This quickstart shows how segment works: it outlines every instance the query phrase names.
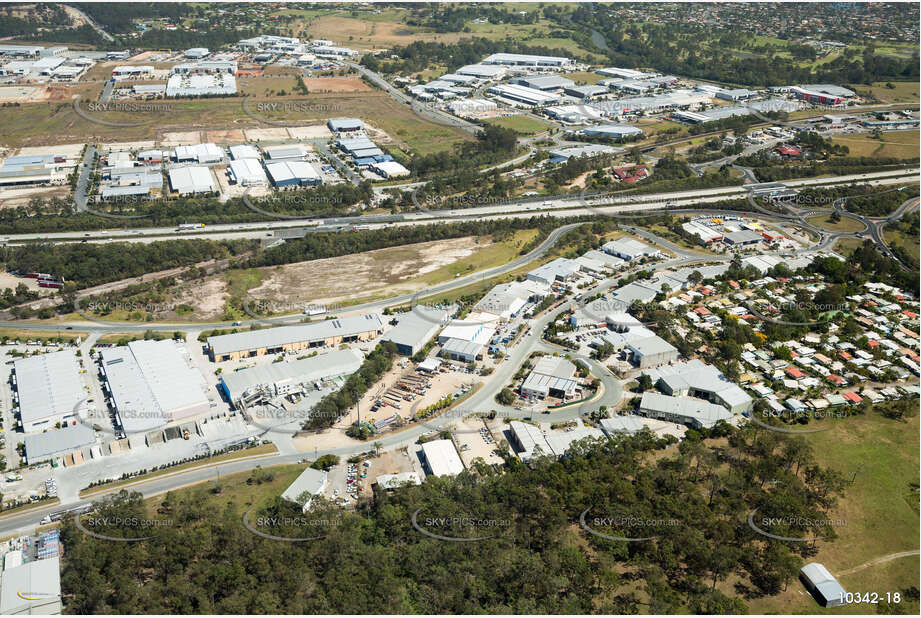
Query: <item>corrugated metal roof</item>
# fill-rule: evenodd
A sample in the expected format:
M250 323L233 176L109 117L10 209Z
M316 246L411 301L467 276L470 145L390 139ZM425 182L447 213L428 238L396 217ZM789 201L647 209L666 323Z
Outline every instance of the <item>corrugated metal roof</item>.
M372 331L380 331L383 325L380 316L376 314L363 314L361 315L303 324L214 336L208 338L208 344L216 356L240 351L264 348L272 349L295 343L320 341L334 337L346 337Z
M21 418L25 427L42 419L70 414L86 406L82 403L87 398L85 385L80 376L78 363L74 350L64 350L56 352L32 356L14 361Z
M357 350L348 349L333 351L313 357L287 362L269 363L246 369L222 374L221 379L232 402L236 401L253 387L291 382L300 383L307 383L332 377L353 373L359 369L363 360L363 355Z

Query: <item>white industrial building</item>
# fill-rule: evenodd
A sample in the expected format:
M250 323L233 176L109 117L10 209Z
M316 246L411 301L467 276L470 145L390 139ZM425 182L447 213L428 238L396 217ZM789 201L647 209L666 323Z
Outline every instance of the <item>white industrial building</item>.
M177 146L174 152L174 157L177 162L192 161L196 161L203 164L206 163L219 162L224 159L224 151L214 143L200 144Z
M499 84L488 88L488 92L504 99L530 106L535 106L550 105L559 102L561 97L557 94L549 93L519 85L509 84Z
M213 73L174 73L169 76L165 92L167 97L227 96L235 94L237 90L235 78L233 74L221 72Z
M416 307L411 311L399 316L397 325L382 336L382 341L392 342L396 347L399 353L408 356L412 356L419 352L436 334L448 321L448 312Z
M603 251L620 258L629 261L642 257L653 257L659 255L659 250L634 239L626 237L605 243L602 247Z
M321 494L326 489L328 472L307 467L285 490L281 495L283 499L301 506L304 513L309 509L314 496Z
M525 397L533 397L543 399L549 396L565 399L572 399L579 389L579 384L575 377L576 367L572 362L564 358L555 356L543 356L535 364L533 369L521 385L521 394Z
M624 149L602 144L587 144L589 145L574 146L554 149L549 151L551 163L562 162L574 157L578 158L583 157L590 157L608 154L612 155L623 151Z
M59 557L55 557L33 560L12 568L5 569L0 577L0 615L62 615L60 568Z
M268 181L266 174L258 159L251 159L236 159L230 162L230 176L239 186L262 186L267 185Z
M559 91L576 85L571 79L556 75L531 75L511 79L510 83L541 91Z
M551 286L557 283L573 280L576 276L580 269L579 264L573 260L561 257L545 264L529 272L526 277L528 280L535 281L544 285Z
M485 348L485 344L474 341L451 337L445 340L441 345L440 355L445 358L467 363L474 362L483 358L483 352Z
M115 410L123 430L128 434L145 432L165 425L170 422L189 418L210 411L211 403L207 396L207 385L201 373L192 366L184 348L171 339L158 341L148 340L133 341L127 345L102 350L100 366L111 406Z
M404 177L409 176L411 172L401 164L395 161L386 161L384 162L374 163L370 165L370 169L379 175L387 179Z
M655 73L647 73L631 69L612 67L597 69L595 72L601 75L608 77L639 80L648 79L654 77Z
M27 463L30 465L62 456L79 448L94 444L96 440L96 433L92 428L82 424L76 424L59 429L52 429L42 433L26 435L23 440L25 448Z
M181 195L185 195L199 193L209 193L215 191L214 179L209 168L201 166L191 166L187 167L172 168L168 172L169 182L172 190L177 192Z
M18 404L24 432L28 433L53 428L59 423L63 424L76 422L79 414L86 410L87 389L80 375L81 371L74 350L64 350L56 352L31 356L15 360L13 364L15 392L14 399Z
M184 55L186 58L193 59L200 59L208 56L210 52L208 48L192 48L185 50Z
M676 348L660 337L654 335L652 336L633 340L626 344L631 352L633 361L636 366L641 369L646 369L655 367L677 361L679 353Z
M639 407L639 412L648 417L666 420L687 425L696 428L711 428L719 421L729 422L733 416L725 407L700 399L688 397L675 397L652 392L644 392Z
M316 185L322 183L322 178L312 165L304 161L289 160L287 161L274 161L266 164L266 170L273 184L277 187Z
M600 125L583 129L580 133L586 136L608 137L614 139L643 135L642 129L628 125Z
M549 286L534 280L527 280L522 282L515 281L497 285L484 296L474 307L476 311L495 315L502 319L506 320L516 316L523 307L532 299L541 299L547 296L550 292Z
M456 70L455 74L472 76L479 79L486 80L500 79L505 76L508 71L506 67L494 65L477 64L467 65Z
M676 396L699 397L724 406L732 413L741 413L750 411L753 400L744 390L724 376L716 367L709 365L698 359L694 359L644 371L643 373L651 378L656 387L666 394Z
M509 423L509 427L513 444L518 452L519 458L523 461L527 461L533 458L543 456L553 456L554 452L547 441L541 429L535 425L515 420Z
M464 467L452 441L444 439L427 442L422 445L422 458L425 465L428 470L429 474L437 476L453 476L459 474L464 471Z
M480 64L491 65L562 68L573 65L574 61L571 58L535 55L504 53L495 53L482 60Z
M620 415L610 418L602 419L599 424L604 433L612 438L619 435L633 435L641 431L646 428L645 420L643 417L632 415Z
M248 159L260 159L261 157L260 153L254 146L247 144L235 145L229 147L231 158L235 160Z
M221 387L233 407L240 408L278 396L282 396L299 391L314 388L317 384L329 379L355 373L360 367L364 358L360 351L350 349L344 349L297 360L274 363L263 364L237 371L222 373L221 378Z

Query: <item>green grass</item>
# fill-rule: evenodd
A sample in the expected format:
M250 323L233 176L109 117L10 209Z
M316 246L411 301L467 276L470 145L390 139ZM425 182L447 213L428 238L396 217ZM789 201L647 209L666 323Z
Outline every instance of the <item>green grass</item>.
M894 247L900 245L906 249L909 254L913 257L916 262L921 261L921 255L919 255L919 235L908 235L899 230L888 228L884 228L884 235L886 242L890 247Z
M827 230L838 232L859 232L863 230L865 226L860 222L848 216L841 216L840 222L834 223L829 220L829 214L823 214L812 215L806 219L807 222Z
M818 464L839 471L847 480L856 479L847 487L829 516L845 521L847 525L836 528L837 539L818 543L818 554L805 561L823 563L833 574L853 568L876 558L898 552L918 549L919 527L918 496L916 488L919 481L919 420L917 416L905 422L891 421L873 412L866 416L826 422L831 426L830 430L807 435L805 439L812 447ZM849 592L892 592L918 585L919 566L917 557L910 556L841 577L841 584ZM787 591L776 597L751 601L748 609L753 613L875 613L875 607L864 605L853 605L832 609L821 608L805 593L800 582L791 582Z
M236 511L241 516L250 506L263 504L282 493L306 468L306 464L288 464L262 468L262 472L271 476L271 480L265 480L260 483L246 483L254 474L253 470L222 476L219 482L220 493L210 491L216 481L202 483L174 493L174 499L188 496L200 503L203 509L216 506L222 508L232 504ZM150 498L145 501L150 514L154 516L166 498L165 494Z
M478 250L468 257L462 258L453 263L442 266L431 272L423 275L417 279L432 285L461 276L475 272L500 266L518 257L522 248L537 236L538 230L517 230L509 239L496 243L491 244Z
M581 85L593 85L602 80L605 79L605 76L592 72L574 72L570 73L564 73L560 75L570 79Z
M526 135L531 135L544 132L548 130L553 126L548 123L543 121L526 115L514 115L488 119L484 122L490 123L489 124L514 130L519 134Z
M917 80L912 82L876 82L869 86L862 84L857 84L848 86L859 93L870 93L882 103L898 103L902 102L911 103L918 103L921 86ZM885 83L891 83L895 88L888 88Z
M252 289L260 285L266 273L263 269L237 269L228 271L223 274L223 278L227 284L227 291L230 295L225 304L225 315L229 316L231 313L235 317L240 317L245 315L235 308L243 306L246 295Z
M916 158L919 154L919 132L915 130L885 132L881 134L881 140L869 135L845 135L832 138L833 143L845 145L849 148L849 156L856 157L875 157Z

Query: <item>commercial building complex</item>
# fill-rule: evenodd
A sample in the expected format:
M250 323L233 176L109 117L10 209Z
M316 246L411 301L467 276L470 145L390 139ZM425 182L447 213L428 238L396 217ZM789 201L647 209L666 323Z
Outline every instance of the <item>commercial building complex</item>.
M168 176L171 189L177 192L181 195L200 193L209 193L215 191L214 179L209 168L201 166L191 166L168 169Z
M363 356L359 351L349 349L332 351L312 357L291 361L263 364L249 368L222 374L220 385L229 402L236 408L241 408L268 400L274 397L314 388L322 381L356 372L362 364Z
M566 67L575 63L571 58L547 56L504 53L495 53L482 60L480 64L491 65L516 66L535 67Z
M241 186L259 186L266 185L268 181L264 170L258 159L236 159L231 161L229 170L232 179Z
M449 315L445 311L429 310L416 307L414 310L399 316L397 325L382 336L382 340L393 342L399 353L408 356L413 356L423 348L427 342L431 340L442 326L446 324ZM419 314L424 311L424 315Z
M507 100L531 106L549 105L556 103L560 100L560 95L549 93L519 85L507 84L499 84L488 88L488 92Z
M697 428L711 428L719 421L728 421L733 417L723 406L710 403L704 400L688 397L674 397L652 392L645 392L642 397L639 407L639 412L644 415L653 418L663 419Z
M266 170L273 185L280 188L316 185L322 183L322 178L312 165L304 161L292 160L285 160L281 161L274 161L266 164Z
M23 438L26 454L26 460L30 465L62 456L76 449L93 444L96 440L96 435L93 429L80 423L60 429L52 429L43 433L27 435Z
M699 358L645 371L659 389L666 394L674 396L699 397L726 407L732 414L750 411L753 402L752 398L737 385L728 379L715 367L704 363Z
M284 352L290 352L314 347L331 346L374 338L381 334L383 326L380 316L376 314L363 314L345 318L339 318L304 324L271 328L209 337L207 341L210 357L217 362Z
M634 239L624 237L607 243L602 246L602 250L607 253L628 261L631 261L638 258L655 256L659 254L659 250Z
M13 364L15 392L14 400L18 405L24 432L28 433L52 428L59 423L75 422L79 414L87 409L86 401L87 393L86 386L80 376L80 368L75 353L71 349L37 355L16 360Z
M538 360L530 374L525 379L520 389L522 396L542 399L550 396L562 399L571 399L579 389L579 383L574 379L576 368L574 364L565 358L553 356L543 356Z
M183 348L173 340L142 340L131 342L126 346L102 349L100 367L111 408L115 411L125 433L140 433L165 425L170 422L189 418L207 412L210 408L204 377L192 366Z

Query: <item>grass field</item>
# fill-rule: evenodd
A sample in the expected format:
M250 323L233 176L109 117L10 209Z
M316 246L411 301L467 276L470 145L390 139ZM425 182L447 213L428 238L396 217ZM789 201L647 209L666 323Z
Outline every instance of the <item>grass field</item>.
M57 340L70 342L79 337L83 339L87 337L88 333L84 332L65 330L58 331L54 330L40 331L21 329L16 329L4 328L0 330L0 338L7 338L13 340L19 340L24 342L30 340L46 341L53 340Z
M896 245L900 245L906 249L916 262L921 260L921 250L919 250L919 237L907 235L901 231L884 227L884 235L886 243L891 247L895 247Z
M191 497L203 507L214 506L225 507L230 504L234 505L241 517L250 506L264 503L282 493L306 468L305 464L289 464L262 468L260 473L268 473L272 480L264 480L260 483L250 483L246 482L255 474L252 470L223 476L220 481L221 492L215 493L210 490L214 482L200 484L173 494L178 494ZM165 495L151 497L145 501L150 515L155 515L165 499Z
M157 101L151 103L166 104L169 108L142 112L120 111L94 112L89 116L110 122L142 124L129 127L102 125L82 117L74 110L71 102L26 104L17 108L16 114L6 114L0 126L0 143L12 147L73 143L160 139L166 132L211 129L239 129L265 127L263 123L243 112L243 97L209 99ZM470 135L458 129L433 123L421 118L383 92L370 92L315 94L284 99L290 104L285 111L271 114L270 121L289 123L293 126L319 124L332 117L358 117L388 133L397 144L421 154L429 154L453 148L454 144L474 139ZM249 102L249 110L259 118L257 96ZM274 88L279 91L283 86L275 84ZM284 83L285 79L269 80Z
M860 222L848 216L842 216L839 222L834 223L829 220L829 214L816 214L806 219L807 222L824 229L836 232L859 232L863 230L865 226Z
M882 103L919 103L919 83L915 81L913 82L890 82L895 88L888 88L885 82L876 82L869 86L862 84L857 84L848 86L859 93L870 93Z
M487 123L493 125L511 129L522 135L531 135L544 132L552 128L552 125L541 120L525 115L514 115L495 118L486 120Z
M835 143L847 146L850 151L849 156L856 157L878 157L917 158L919 154L919 132L915 130L908 130L904 131L883 132L880 140L868 135L853 135L837 136L831 139Z
M828 431L809 434L806 439L812 447L818 463L836 470L855 482L848 486L830 515L847 523L835 529L838 539L818 543L818 555L808 560L822 563L834 574L856 567L876 558L903 551L917 550L919 546L918 484L919 480L919 420L917 416L903 423L886 419L875 412L866 416L827 422L833 427ZM840 578L840 583L848 592L894 592L919 584L919 564L916 556L894 560L883 565L869 567ZM751 601L751 613L819 613L840 614L875 613L875 607L866 605L850 605L833 609L822 609L806 594L800 582L791 582L787 591L776 597Z
M571 73L564 73L560 76L568 78L580 85L593 85L602 80L605 79L605 76L592 72L575 72Z
M845 256L849 255L853 250L861 246L862 242L859 238L843 238L837 240L834 246L834 250Z

